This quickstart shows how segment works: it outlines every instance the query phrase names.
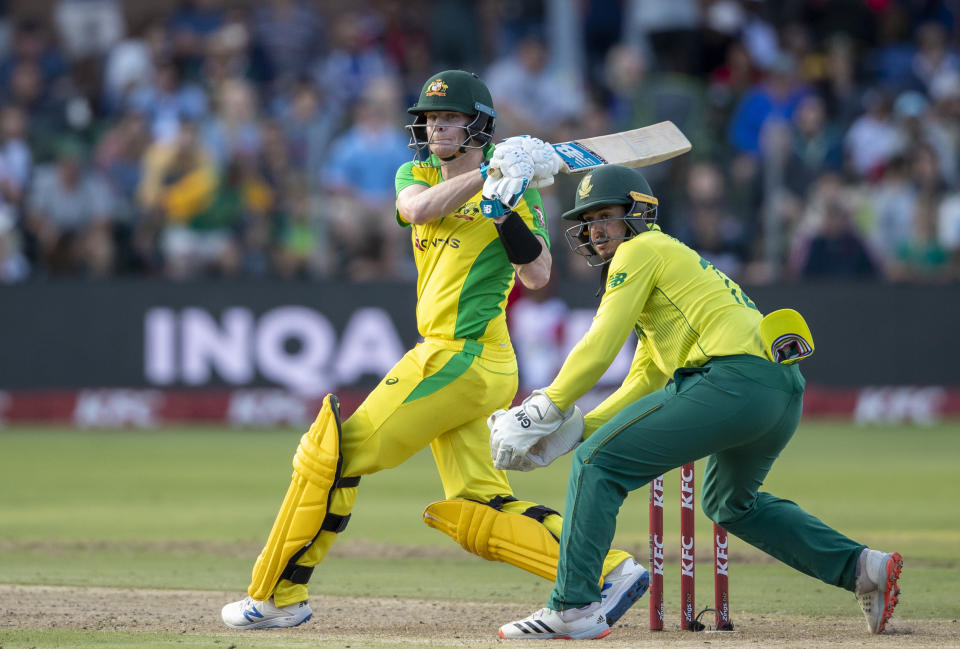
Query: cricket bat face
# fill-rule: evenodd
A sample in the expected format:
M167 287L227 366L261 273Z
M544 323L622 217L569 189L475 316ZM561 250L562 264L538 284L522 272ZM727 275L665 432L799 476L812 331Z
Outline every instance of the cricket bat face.
M560 171L568 174L583 173L605 164L618 164L630 167L645 167L680 155L692 149L691 144L681 131L669 120L648 126L618 133L560 143L551 145L562 160Z

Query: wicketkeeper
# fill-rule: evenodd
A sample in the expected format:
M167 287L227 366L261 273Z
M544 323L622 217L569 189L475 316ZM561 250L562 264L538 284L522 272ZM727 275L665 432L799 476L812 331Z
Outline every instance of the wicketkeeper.
M701 505L707 516L738 537L800 571L856 594L871 633L881 633L897 604L902 556L871 550L837 532L790 501L758 491L775 459L791 438L800 420L805 382L796 363L813 352L813 339L803 318L793 310L780 310L765 317L739 286L695 252L656 226L658 200L639 171L621 166L603 166L581 179L573 208L562 217L576 223L566 231L569 244L592 265L602 265L605 291L590 329L570 353L554 381L513 409L491 416L491 451L498 468L526 470L545 465L576 447L568 484L556 581L545 608L499 629L500 638L599 638L610 632L601 604L598 576L614 535L617 514L628 492L641 488L662 473L706 456ZM624 384L584 418L583 430L574 430L563 416L603 375L632 331L640 338Z
M548 579L555 579L562 520L552 508L515 498L504 471L494 468L489 453L488 414L511 404L518 385L517 365L503 312L516 275L531 290L547 284L551 267L547 229L538 187L551 183L560 163L549 144L530 138L512 138L495 148L492 143L496 115L489 91L476 75L454 69L434 75L424 85L408 128L417 157L397 170L396 221L410 229L417 271L417 325L423 339L392 368L352 416L341 422L338 401L330 394L310 430L302 437L294 459L292 481L267 541L254 566L247 597L222 608L222 619L232 629L248 629L297 626L312 616L306 583L350 518L361 476L399 465L429 444L443 485L446 499L427 506L423 522L449 535L467 550L487 559L506 562ZM603 576L604 610L608 624L616 620L647 588L648 572L624 551L606 551L596 578ZM560 418L579 430L583 417L573 405Z

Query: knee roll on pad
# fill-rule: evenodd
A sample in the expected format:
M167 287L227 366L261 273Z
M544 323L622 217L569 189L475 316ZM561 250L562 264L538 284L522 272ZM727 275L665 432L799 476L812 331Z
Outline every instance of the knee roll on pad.
M556 578L559 544L557 539L541 522L546 516L557 512L541 506L532 507L522 514L503 512L497 508L504 500L498 499L487 503L459 499L440 501L430 504L423 513L424 523L450 536L466 550L485 559L505 562L552 581Z
M345 478L341 477L342 459L340 451L341 426L338 399L333 395L327 395L315 421L301 439L294 457L292 479L267 541L254 566L248 594L255 599L262 601L269 598L281 578L305 585L313 570L311 566L300 566L295 563L310 547L322 530L339 534L346 526L351 514L334 514L328 510L334 489L358 486L359 477Z

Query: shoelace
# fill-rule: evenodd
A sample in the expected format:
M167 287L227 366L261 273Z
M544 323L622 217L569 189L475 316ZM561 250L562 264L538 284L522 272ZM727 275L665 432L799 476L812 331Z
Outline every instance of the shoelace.
M535 612L531 615L531 619L538 620L536 619L541 619L547 613L545 612L549 609L543 608Z

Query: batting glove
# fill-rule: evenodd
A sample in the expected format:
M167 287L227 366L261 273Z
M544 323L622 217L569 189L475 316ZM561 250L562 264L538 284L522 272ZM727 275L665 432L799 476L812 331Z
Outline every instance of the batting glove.
M540 188L553 184L555 175L559 171L561 160L554 150L552 145L537 138L525 135L511 137L498 144L490 161L491 171L499 174L503 168L503 175L510 175L510 169L505 167L506 161L511 159L518 150L530 156L530 162L533 167L530 186Z
M490 218L496 218L504 215L518 205L530 183L529 177L505 177L496 178L489 175L483 186L480 208L483 215Z
M489 162L490 169L495 170L504 177L531 177L535 171L533 158L520 142L509 146L497 145ZM521 138L513 138L518 140Z
M521 136L520 140L524 150L530 154L534 167L534 173L531 179L531 186L541 188L553 184L555 175L559 172L561 160L554 150L552 145L535 137Z

